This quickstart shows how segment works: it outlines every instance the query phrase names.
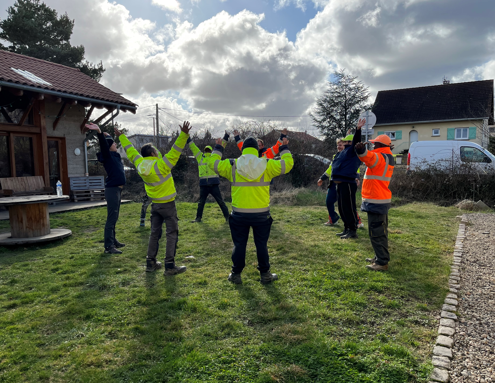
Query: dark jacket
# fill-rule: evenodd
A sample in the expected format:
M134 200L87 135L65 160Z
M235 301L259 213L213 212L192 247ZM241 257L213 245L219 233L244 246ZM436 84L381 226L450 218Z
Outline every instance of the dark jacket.
M361 142L361 130L357 130L354 135L353 140L351 145L346 145L344 150L335 158L332 164L332 170L331 177L332 181L338 181L343 182L356 183L356 180L359 176L357 172L361 163L355 151L355 145L359 142Z
M97 133L98 138L101 152L97 153L97 157L100 162L102 162L104 167L107 174L107 177L105 181L105 187L112 187L121 186L125 185L126 181L124 170L124 166L122 162L120 154L116 152L110 152L108 144L103 133Z

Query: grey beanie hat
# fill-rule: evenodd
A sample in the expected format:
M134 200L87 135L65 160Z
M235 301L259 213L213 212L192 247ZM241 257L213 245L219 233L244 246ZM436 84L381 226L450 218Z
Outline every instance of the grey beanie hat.
M258 142L257 139L251 136L250 136L246 138L243 143L242 149L249 148L254 148L257 150L259 150Z

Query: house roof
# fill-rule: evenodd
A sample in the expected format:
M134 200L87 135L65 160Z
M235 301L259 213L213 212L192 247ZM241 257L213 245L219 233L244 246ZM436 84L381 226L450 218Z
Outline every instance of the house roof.
M392 90L379 91L372 109L377 118L376 125L425 122L430 121L463 120L485 118L489 118L489 124L494 124L494 80L489 80L447 84L423 87Z
M288 134L289 137L293 137L301 141L308 142L315 142L322 141L317 138L307 133L307 131L303 132L293 131L289 131ZM272 130L274 131L278 134L279 134L283 131L281 130L276 129Z
M137 105L111 90L102 85L77 69L35 58L6 51L0 50L0 85L3 86L31 90L40 93L51 94L56 96L102 104L106 106L119 106L123 110L128 110L135 113Z

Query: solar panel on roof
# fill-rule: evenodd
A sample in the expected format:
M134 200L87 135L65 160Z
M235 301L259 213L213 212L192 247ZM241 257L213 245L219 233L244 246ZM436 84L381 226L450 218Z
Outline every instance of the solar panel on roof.
M37 76L28 71L23 70L19 69L11 68L13 71L19 74L28 80L35 83L45 85L52 86L52 84L51 84Z

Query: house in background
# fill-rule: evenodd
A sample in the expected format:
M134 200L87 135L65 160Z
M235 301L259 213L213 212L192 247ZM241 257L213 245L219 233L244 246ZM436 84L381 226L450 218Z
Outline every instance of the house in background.
M418 141L447 140L464 140L474 142L486 148L489 140L489 125L494 125L494 84L493 80L478 81L452 84L445 80L443 85L382 91L378 92L372 111L377 117L373 137L382 134L387 134L392 140L394 147L393 153L397 154L409 149L412 143Z
M18 177L43 176L45 185L54 187L58 179L62 181L64 195L69 193L69 177L82 176L87 175L87 164L85 156L86 135L84 126L90 118L95 109L107 109L95 122L105 121L111 113L113 117L122 112L136 113L137 105L102 85L76 69L30 57L0 50L0 177Z

